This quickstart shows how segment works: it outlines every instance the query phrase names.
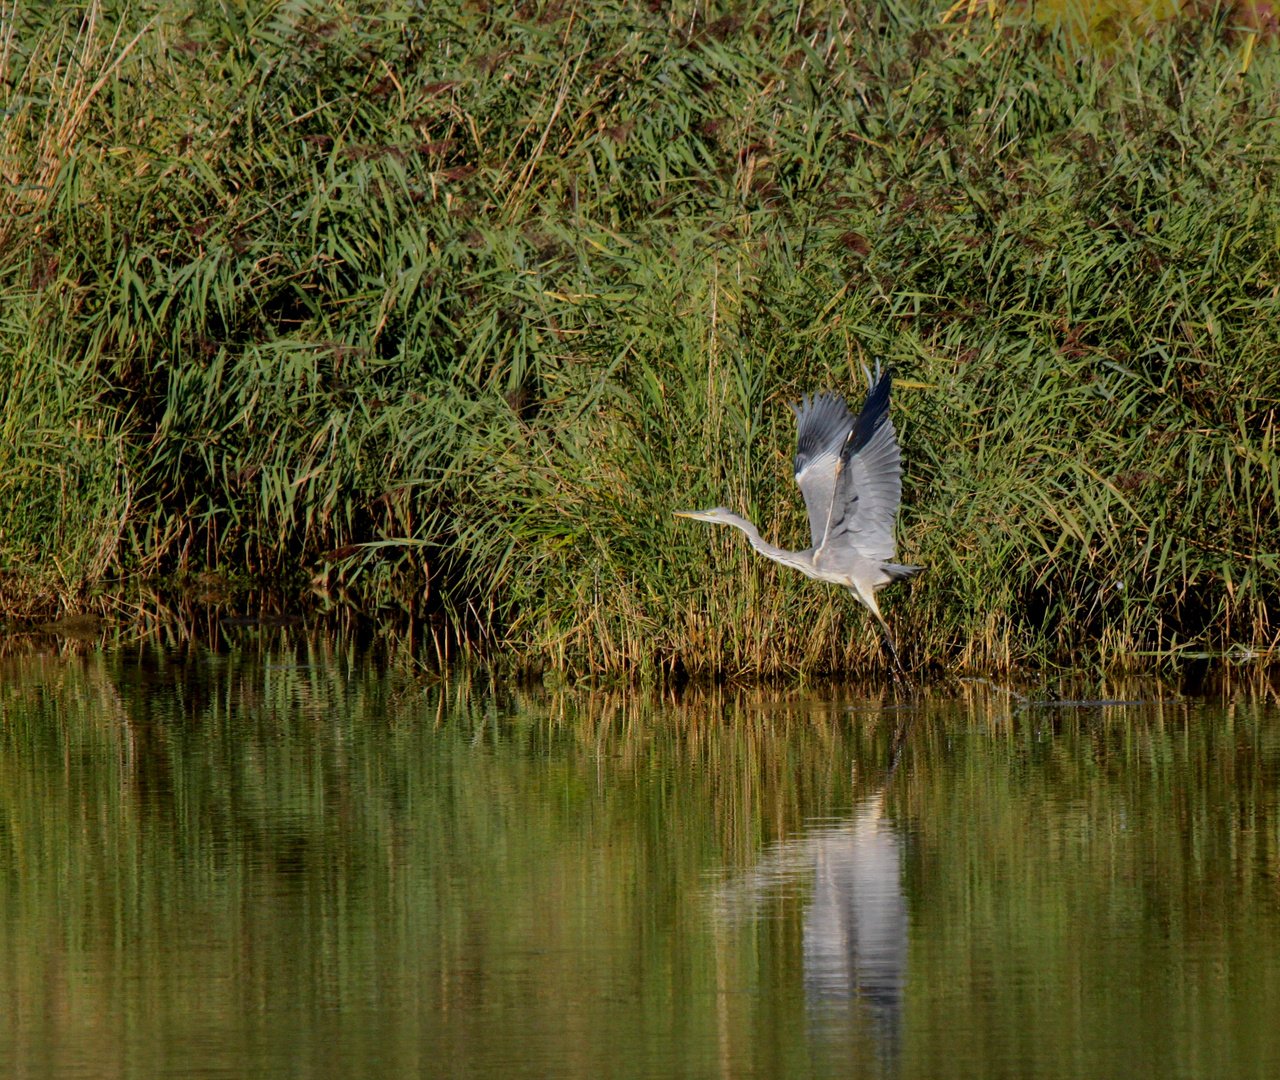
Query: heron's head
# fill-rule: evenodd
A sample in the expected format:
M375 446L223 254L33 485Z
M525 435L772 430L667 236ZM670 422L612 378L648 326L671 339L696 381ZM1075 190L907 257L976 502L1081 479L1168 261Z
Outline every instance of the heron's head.
M712 509L684 511L674 511L674 515L719 524L734 524L737 516L725 507L717 507Z

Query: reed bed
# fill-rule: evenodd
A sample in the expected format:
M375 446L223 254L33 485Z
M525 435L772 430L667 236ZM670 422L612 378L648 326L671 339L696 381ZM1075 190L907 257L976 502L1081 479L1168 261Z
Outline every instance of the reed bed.
M1187 649L1272 648L1280 556L1275 408L1280 399L1278 62L1270 41L1242 31L1228 9L1088 42L1044 17L903 3L605 3L253 2L223 4L5 1L0 39L0 606L13 615L80 610L119 578L270 582L376 615L427 618L441 655L464 647L524 667L583 673L766 675L859 671L879 662L877 635L848 597L755 559L740 538L677 522L671 509L730 504L784 546L806 547L803 508L790 476L793 426L787 403L823 385L858 396L876 359L894 366L896 419L907 457L899 557L930 569L885 598L910 665L961 670L1086 663L1130 668Z

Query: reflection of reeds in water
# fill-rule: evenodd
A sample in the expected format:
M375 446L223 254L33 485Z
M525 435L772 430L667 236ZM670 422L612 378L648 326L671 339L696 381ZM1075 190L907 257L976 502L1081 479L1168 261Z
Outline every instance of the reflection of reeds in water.
M1280 1061L1280 1044L1259 1000L1275 982L1280 929L1272 899L1280 858L1272 839L1280 823L1280 723L1272 689L1212 704L1160 693L1159 687L1135 682L1079 694L1080 686L1064 686L1062 697L1144 698L1146 705L1024 709L987 687L976 688L965 708L939 708L914 734L908 758L895 778L895 813L912 825L905 879L913 917L908 1027L913 1031L913 1064L922 1073L972 1074L992 1068L993 1036L1014 1018L1020 1031L1035 1031L1035 1049L1011 1039L999 1047L997 1072L1056 1076L1053 1063L1070 1061L1076 1074L1105 1074L1119 1049L1148 1072L1165 1074L1209 1060L1213 1074L1248 1074L1257 1060Z
M284 630L262 649L251 638L217 656L144 648L139 662L98 652L11 654L5 663L0 718L0 841L13 874L0 881L0 905L17 936L6 938L0 1016L32 1016L31 1002L57 1002L21 1030L4 1020L0 1040L67 1067L84 1057L112 1066L201 1038L234 1073L239 1049L218 1042L219 1033L287 1027L291 1048L334 1044L334 1018L376 999L389 1003L345 1042L363 1047L370 1061L408 1062L426 1039L439 1060L494 1061L512 1048L484 1019L501 1015L528 1054L544 1041L580 1048L574 1075L596 1076L607 1062L574 1032L609 1032L597 1045L643 1058L679 1028L692 1046L713 1039L718 1020L696 1007L720 983L699 900L706 867L751 860L761 845L800 826L813 799L849 800L848 735L840 704L721 692L662 699L495 688L467 680L429 686L359 668L341 643ZM726 1006L735 1056L751 1055L750 998ZM757 983L761 958L734 943L723 960L735 986ZM777 955L796 957L777 974L798 983L803 943L798 925L779 927Z
M166 1047L201 1044L230 1075L280 1042L328 1075L420 1070L425 1045L439 1074L504 1073L513 1052L585 1079L635 1060L658 1072L677 1044L704 1076L720 1061L739 1074L813 1061L894 1062L918 1076L948 1075L1017 1032L1031 1032L1049 1060L1077 1062L1082 1030L1111 1045L1140 1038L1189 1059L1237 1061L1225 1032L1249 1030L1260 1061L1275 1048L1265 981L1280 944L1273 906L1280 742L1268 698L1241 696L1227 712L1176 700L1156 706L1016 712L997 688L964 683L960 702L922 697L891 784L881 792L902 710L851 690L828 700L810 691L707 689L653 696L492 685L481 677L421 685L392 666L372 671L344 644L288 629L267 640L245 637L211 657L144 648L133 659L79 651L41 658L11 653L0 671L0 957L0 1041L54 1064L94 1060L102 1071L146 1070ZM1061 685L1059 698L1160 698L1152 684ZM1108 981L1122 947L1142 995ZM1035 1075L1036 1059L1005 1060L1004 1075ZM1222 1024L1205 1024L1205 1001L1225 1010ZM722 886L724 918L707 919ZM1169 1037L1167 1016L1187 1021Z

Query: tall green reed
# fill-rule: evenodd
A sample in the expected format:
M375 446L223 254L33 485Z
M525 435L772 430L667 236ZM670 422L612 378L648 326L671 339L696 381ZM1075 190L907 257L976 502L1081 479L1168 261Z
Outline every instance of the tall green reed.
M887 601L912 664L970 668L1085 661L1128 666L1187 645L1271 647L1280 543L1273 434L1277 379L1276 58L1260 43L1240 76L1240 38L1228 18L1119 36L1097 56L1064 29L1011 17L940 23L940 11L908 4L599 5L287 2L208 5L12 6L3 50L5 229L0 255L6 443L0 465L4 605L14 611L77 606L104 576L230 570L317 589L368 611L434 616L442 639L517 663L586 672L772 674L852 670L876 663L877 636L847 598L755 560L736 538L676 524L671 509L729 503L784 545L805 547L804 514L790 477L791 399L826 384L859 396L866 365L891 362L899 381L894 407L907 458L900 556L931 569Z

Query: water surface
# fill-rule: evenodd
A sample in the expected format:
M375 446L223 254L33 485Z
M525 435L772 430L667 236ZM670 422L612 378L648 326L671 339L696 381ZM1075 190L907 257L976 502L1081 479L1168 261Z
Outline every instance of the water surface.
M1280 715L1259 697L1214 704L1147 692L1147 704L1016 709L990 688L967 686L910 703L838 691L690 691L672 695L492 688L475 679L432 684L300 632L272 631L226 651L29 654L0 662L0 1075L19 1077L1119 1077L1280 1076Z

